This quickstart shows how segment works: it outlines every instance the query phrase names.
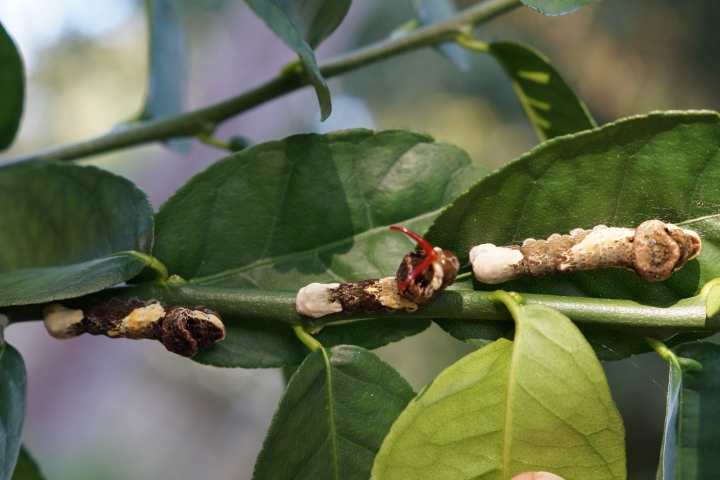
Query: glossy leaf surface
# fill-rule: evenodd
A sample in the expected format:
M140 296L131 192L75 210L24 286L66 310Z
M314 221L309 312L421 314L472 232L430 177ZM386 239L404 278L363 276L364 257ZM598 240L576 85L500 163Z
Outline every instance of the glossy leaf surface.
M392 427L376 458L371 478L375 480L451 478L455 480L490 479L506 480L526 471L545 471L559 475L566 480L625 479L624 427L611 397L602 368L583 336L569 319L555 310L540 305L520 306L513 314L517 323L515 342L501 339L468 355L444 371L411 402Z
M156 255L171 271L194 283L225 287L295 291L311 282L338 283L393 275L404 255L414 248L414 242L404 235L389 230L389 225L400 224L422 234L440 209L487 171L472 164L465 152L449 144L437 143L429 136L404 130L374 132L367 130L349 130L325 135L300 135L255 146L218 162L193 178L162 206L157 215ZM283 346L287 340L298 344L300 353L305 351L288 326L267 325L267 320L234 319L226 340L211 347L199 357L206 362L217 353L223 357L223 365L230 361L223 348L239 351L234 342L244 346L276 337ZM326 331L338 333L347 328L360 332L351 342L372 348L392 340L381 341L380 333L399 340L395 330L384 321L377 320L373 327L334 326ZM257 344L259 350L286 357L274 357L277 363L234 363L246 367L297 364L297 351ZM417 332L423 330L428 324L421 322L404 330Z
M18 130L23 110L25 91L25 78L24 69L21 57L15 44L1 23L0 25L0 150L4 150L11 145Z
M23 445L21 448L15 469L12 475L12 480L44 480L44 477L41 472L35 461Z
M490 53L499 61L510 78L518 98L541 142L558 136L575 133L593 128L597 125L584 104L576 95L546 58L538 51L527 45L513 41L488 42Z
M474 280L474 288L480 290L501 289L520 292L625 299L643 302L670 302L695 295L707 281L720 276L720 219L716 217L720 203L720 192L714 186L720 177L718 130L720 126L720 117L715 112L669 112L629 118L589 131L548 141L485 178L460 197L437 218L427 235L429 240L453 251L461 258L466 258L471 247L485 242L498 245L521 244L525 238L545 238L554 233L566 233L575 228L591 228L599 224L622 227L634 227L646 220L655 218L674 223L701 218L684 227L696 230L704 241L702 254L664 282L654 283L645 281L632 272L619 269L604 269L536 278L523 278L497 285L484 285ZM635 343L645 351L649 348L628 335L617 339L621 343L606 344L612 350L629 349Z
M657 480L674 480L676 477L677 455L677 426L681 392L682 386L682 370L677 358L674 354L670 353L667 359L669 367L668 394L667 394L665 423L657 476Z
M447 20L456 15L457 9L454 0L420 0L417 14L420 25L429 25ZM454 42L446 42L441 44L437 47L439 51L455 65L460 71L468 71L470 68L470 56L468 51L463 47Z
M597 2L599 0L523 0L524 4L532 8L536 9L540 12L547 15L559 15L571 12L581 7Z
M22 433L25 418L27 391L27 381L25 367L22 357L14 348L2 340L2 336L0 332L0 480L7 480L11 479L21 447Z
M677 347L674 351L678 357L690 358L702 364L702 370L683 371L677 429L675 477L666 476L680 480L708 480L716 478L720 467L720 458L717 454L720 449L720 436L717 429L720 424L720 345L703 342L694 342Z
M412 388L393 368L373 354L359 347L345 345L332 348L325 353L322 349L309 355L291 379L281 399L255 466L253 480L314 479L367 479L376 453L392 424L414 395Z
M321 42L332 34L342 22L351 6L352 0L276 0L278 5L288 17L292 23L311 48L315 49Z
M141 115L142 119L160 118L178 114L184 110L187 77L186 52L186 39L183 10L179 0L151 0L147 2L150 27L150 59L148 89L144 107ZM184 152L189 150L190 145L188 139L172 139L166 142L173 149Z
M314 53L311 47L303 37L286 13L276 0L246 0L246 2L285 43L297 53L308 77L316 92L321 110L321 119L325 120L331 113L331 102L329 89L318 68Z
M130 279L143 269L145 262L131 255L113 255L119 252L130 251L150 254L153 238L153 212L146 195L129 180L94 167L49 164L44 166L3 170L0 174L0 209L4 212L0 217L0 306L31 304L78 296L100 290Z

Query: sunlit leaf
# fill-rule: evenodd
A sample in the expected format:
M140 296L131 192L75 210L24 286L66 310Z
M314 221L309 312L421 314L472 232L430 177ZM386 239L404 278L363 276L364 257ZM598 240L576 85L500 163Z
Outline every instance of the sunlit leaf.
M98 291L130 279L142 270L146 262L130 254L118 254L122 252L131 251L149 254L153 240L153 212L146 195L129 180L94 167L65 164L48 164L37 167L8 169L0 171L0 267L0 306L33 304L74 297Z
M321 349L308 356L292 377L283 395L255 465L253 480L314 479L368 479L376 452L393 422L415 394L411 387L393 368L368 351L358 347L345 345L332 348L326 352Z
M597 2L599 0L523 0L523 3L533 8L546 15L559 15L573 11L581 7Z
M446 143L437 143L427 135L404 130L373 131L349 130L322 135L301 135L254 146L218 162L189 181L162 206L157 214L155 255L174 273L195 284L244 289L295 291L311 282L335 283L393 276L403 256L415 246L408 238L387 228L397 223L422 233L442 207L487 171L471 164L466 152ZM307 351L287 326L249 317L237 318L221 313L228 329L227 338L198 355L200 361L225 366L263 367L296 364ZM374 320L366 326L340 325L329 327L319 333L372 349L427 328L427 322L396 322L403 328L393 329L387 320ZM242 353L258 358L254 362Z
M625 479L624 426L611 397L604 373L591 347L571 321L556 310L540 305L518 306L513 313L517 325L514 342L501 339L465 357L444 371L413 400L393 425L376 458L371 478L375 480L408 479L507 480L522 472L543 471L556 474L567 480Z

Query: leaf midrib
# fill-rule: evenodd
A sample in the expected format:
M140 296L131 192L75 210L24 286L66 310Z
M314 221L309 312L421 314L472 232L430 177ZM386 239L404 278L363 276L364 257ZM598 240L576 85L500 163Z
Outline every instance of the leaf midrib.
M326 369L326 378L328 401L329 433L331 449L331 455L335 480L339 480L339 472L337 448L337 433L335 428L334 409L334 400L332 386L332 367L327 353L325 348L320 347L323 357Z

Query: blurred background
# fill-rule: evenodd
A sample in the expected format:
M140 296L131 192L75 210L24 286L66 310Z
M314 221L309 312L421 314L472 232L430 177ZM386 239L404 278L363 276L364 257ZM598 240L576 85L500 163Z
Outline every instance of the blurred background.
M285 384L279 370L226 370L203 366L167 353L159 343L85 336L60 342L49 337L39 322L12 325L5 336L24 356L29 374L29 405L24 437L49 480L114 479L250 479L255 459ZM690 5L680 0L605 0L562 17L546 17L522 7L480 28L478 38L513 38L527 42L544 53L586 103L600 124L630 115L669 109L720 109L720 39L714 29L720 6L715 0L696 0ZM538 143L501 68L489 57L474 53L471 71L463 73L434 51L427 49L388 60L328 82L333 94L333 115L321 124L315 94L307 89L282 97L224 123L216 133L220 139L239 134L255 143L303 132L321 132L356 127L382 129L397 126L419 129L466 149L474 161L494 170ZM0 162L23 153L98 136L140 113L146 90L147 26L142 0L3 0L0 4L0 19L18 44L26 62L28 86L25 112L18 140ZM189 107L194 108L224 99L271 79L295 55L239 0L185 0L189 58ZM649 354L605 365L614 397L626 421L630 479L654 479L661 440L667 373L662 361ZM190 153L181 155L156 144L84 160L127 176L144 188L156 208L187 179L227 153L194 141ZM342 26L316 51L319 60L383 38L414 16L411 1L356 0ZM419 389L443 369L472 350L434 327L421 334L376 351ZM458 4L462 9L475 2L462 0Z

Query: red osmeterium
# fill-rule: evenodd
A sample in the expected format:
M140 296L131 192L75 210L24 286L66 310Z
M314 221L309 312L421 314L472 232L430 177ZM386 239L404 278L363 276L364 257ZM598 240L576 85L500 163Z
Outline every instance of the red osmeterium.
M402 283L398 287L398 291L401 292L409 285L416 276L426 268L430 267L438 258L438 254L430 243L426 239L404 227L396 226L391 226L388 228L404 233L416 241L427 254L426 258L414 269L410 272Z

